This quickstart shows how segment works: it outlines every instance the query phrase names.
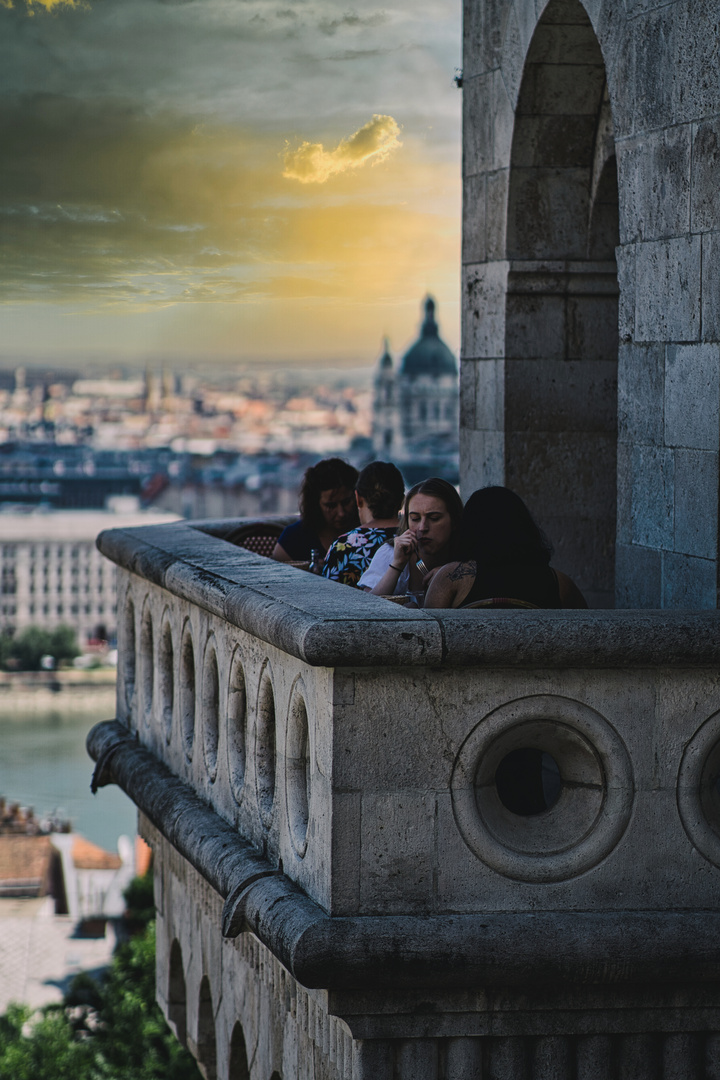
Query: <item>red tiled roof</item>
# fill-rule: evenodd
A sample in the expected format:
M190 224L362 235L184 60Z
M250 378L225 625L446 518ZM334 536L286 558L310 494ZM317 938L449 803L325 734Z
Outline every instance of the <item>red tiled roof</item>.
M78 834L74 840L71 852L73 863L76 869L97 870L116 870L122 866L122 861L118 855L106 851Z
M44 895L47 890L50 864L56 853L48 836L30 836L19 834L0 836L0 895L10 893L14 895L39 896Z

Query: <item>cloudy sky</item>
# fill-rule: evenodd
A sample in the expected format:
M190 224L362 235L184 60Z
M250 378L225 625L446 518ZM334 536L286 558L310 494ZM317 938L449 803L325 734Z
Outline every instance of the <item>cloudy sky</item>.
M442 335L455 348L458 340L460 97L452 78L460 64L460 0L87 0L0 0L0 364L26 360L174 360L188 367L202 361L373 362L385 333L397 352L415 335L424 293L435 294Z

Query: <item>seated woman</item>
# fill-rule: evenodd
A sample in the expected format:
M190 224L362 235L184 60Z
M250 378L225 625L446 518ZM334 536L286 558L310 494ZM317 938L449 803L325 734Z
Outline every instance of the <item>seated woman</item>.
M461 559L440 569L429 587L424 606L428 608L459 608L484 599L501 597L524 601L540 608L587 608L583 595L568 576L550 567L552 548L520 497L504 487L488 487L475 492L468 500L463 512L459 540Z
M403 595L408 592L420 592L426 588L433 570L457 558L453 541L461 520L463 506L459 494L450 483L440 478L432 477L413 486L405 497L402 520L392 544L387 543L380 547L359 582L359 586L378 595Z
M299 506L301 519L286 528L279 537L272 554L273 559L284 562L310 560L313 550L319 550L323 557L334 540L356 524L358 520L354 489L358 474L355 468L340 458L329 458L321 461L307 469L304 475L300 491Z
M387 540L392 541L397 529L399 511L404 497L404 481L398 469L390 463L375 461L366 466L359 475L355 490L360 526L337 539L330 547L322 571L324 577L355 587L376 552Z

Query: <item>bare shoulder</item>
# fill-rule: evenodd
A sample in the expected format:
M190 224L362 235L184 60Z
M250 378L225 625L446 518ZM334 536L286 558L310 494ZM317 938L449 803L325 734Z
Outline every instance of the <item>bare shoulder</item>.
M569 576L557 570L555 570L559 588L560 599L562 608L588 609L588 605L582 593Z
M476 574L476 566L474 562L452 562L440 568L433 577L426 595L424 607L429 608L448 608L457 607L468 593Z

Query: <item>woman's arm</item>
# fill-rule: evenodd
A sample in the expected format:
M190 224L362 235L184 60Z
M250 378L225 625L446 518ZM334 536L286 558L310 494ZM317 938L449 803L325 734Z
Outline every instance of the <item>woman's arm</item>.
M408 530L400 536L395 538L391 551L391 558L383 575L371 589L372 593L376 595L390 595L394 594L399 578L407 565L415 549L415 535ZM384 545L380 550L384 553L387 551L388 545ZM380 552L375 555L376 559Z
M271 558L276 561L285 562L292 561L290 556L280 544L277 542L271 554Z

